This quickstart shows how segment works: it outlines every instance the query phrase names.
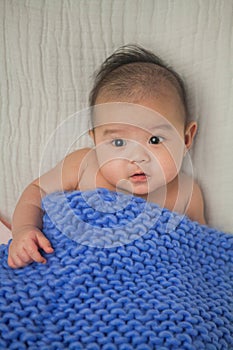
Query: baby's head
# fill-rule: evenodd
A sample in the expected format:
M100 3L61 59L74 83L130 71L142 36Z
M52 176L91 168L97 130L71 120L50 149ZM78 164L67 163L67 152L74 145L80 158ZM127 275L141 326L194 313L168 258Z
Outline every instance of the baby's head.
M165 99L171 101L174 105L174 109L178 109L179 117L187 124L189 117L186 94L184 84L180 76L171 68L158 57L151 52L135 45L129 46L125 46L116 51L109 57L105 60L95 78L94 85L89 97L90 107L100 103L113 102L124 102L142 104L145 100L153 102ZM163 115L159 110L156 111Z
M172 180L179 170L185 150L191 146L196 130L196 123L190 122L185 90L183 81L177 73L151 52L137 46L125 46L116 51L102 64L94 82L94 86L90 94L89 104L93 109L92 117L93 127L91 134L97 146L106 142L111 138L119 140L131 138L140 143L141 151L135 145L134 149L138 152L144 153L144 150L148 148L150 155L148 159L153 155L156 160L160 162L160 166L164 176L169 175L164 181L168 182ZM158 133L163 131L155 128L161 124L167 124L167 130L170 128L169 138L173 137L179 139L176 143L164 143L163 152L164 163L159 161L158 148L149 150L151 142L149 140L153 135L155 142ZM106 152L102 146L97 148L97 155L102 165L109 163L109 169L111 170L110 164L111 154L107 155L111 147L106 148ZM179 149L179 155L177 162L171 161L171 168L165 170L168 158L174 158L174 148ZM127 159L130 163L126 150L124 154L114 155L115 158ZM143 145L142 138L148 137L147 144ZM165 133L164 136L160 137L161 140L166 138ZM173 174L167 173L172 169ZM111 127L116 123L117 127ZM128 135L125 134L128 129Z

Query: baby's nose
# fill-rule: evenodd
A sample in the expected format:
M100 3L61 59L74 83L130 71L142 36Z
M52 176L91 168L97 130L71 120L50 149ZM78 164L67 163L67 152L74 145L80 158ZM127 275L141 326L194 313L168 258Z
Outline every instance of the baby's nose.
M130 151L129 158L130 162L135 163L140 163L149 161L150 157L149 152L145 147L138 143L133 143L133 144Z

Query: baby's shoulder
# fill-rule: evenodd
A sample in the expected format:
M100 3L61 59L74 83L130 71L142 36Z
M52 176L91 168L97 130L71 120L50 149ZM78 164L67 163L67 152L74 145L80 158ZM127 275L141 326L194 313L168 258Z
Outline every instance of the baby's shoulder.
M191 176L185 175L183 179L185 186L190 186L191 190L191 195L187 206L186 213L193 221L197 221L202 224L206 223L204 212L204 203L203 194L200 186Z
M95 156L95 153L92 148L83 148L74 151L66 156L63 161L63 166L68 169L76 168L74 169L76 169L80 167L85 167L85 163L86 163L91 159L93 160Z
M190 175L186 174L185 172L181 171L178 176L178 180L181 185L193 185L195 181L194 182L194 178Z
M83 148L76 150L69 154L65 157L65 160L72 162L72 161L76 162L78 161L87 155L92 149L90 148Z
M202 196L202 192L200 186L197 182L193 177L193 176L188 175L182 171L179 175L179 181L181 186L186 189L189 188L189 192L191 192L193 197L194 195L195 197L199 196Z
M72 189L75 189L81 175L87 167L88 164L93 163L90 161L90 157L91 157L93 161L93 153L91 148L83 148L74 151L66 156L59 164L59 169L61 169L62 175L62 179L66 186Z

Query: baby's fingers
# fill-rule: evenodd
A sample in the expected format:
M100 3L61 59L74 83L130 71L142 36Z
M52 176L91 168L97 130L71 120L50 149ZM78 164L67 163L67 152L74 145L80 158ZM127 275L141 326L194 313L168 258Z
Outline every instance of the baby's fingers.
M38 232L37 235L37 239L39 247L43 249L46 253L52 253L54 250L51 245L48 239L40 232Z
M8 256L8 263L9 267L13 268L14 269L21 267L23 267L23 264L21 264L19 259L18 258L14 259L10 256ZM17 261L18 259L18 263Z
M32 241L31 243L30 241L30 245L27 248L27 253L30 258L31 259L36 262L45 264L46 263L46 259L42 256L38 250L38 248L36 244Z
M29 256L25 250L20 256L16 255L10 256L12 255L8 255L8 264L11 268L15 269L18 268L23 267L32 262L33 261Z

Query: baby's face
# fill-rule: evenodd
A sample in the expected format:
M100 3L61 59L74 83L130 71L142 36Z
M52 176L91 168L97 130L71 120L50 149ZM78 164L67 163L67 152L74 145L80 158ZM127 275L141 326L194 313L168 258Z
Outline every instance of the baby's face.
M177 175L180 169L185 151L185 143L184 118L182 114L182 109L172 101L165 96L152 100L151 99L140 101L136 104L125 102L114 102L103 100L97 102L101 104L95 106L94 117L94 129L93 136L96 148L96 153L99 165L99 169L102 175L112 186L119 190L129 192L143 197L156 191L173 180Z

